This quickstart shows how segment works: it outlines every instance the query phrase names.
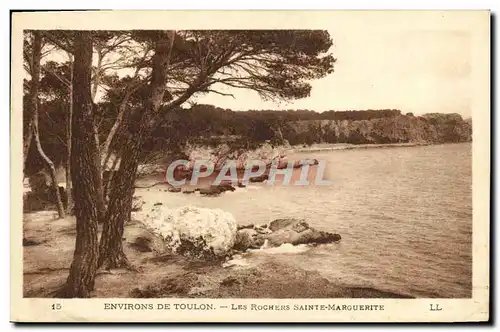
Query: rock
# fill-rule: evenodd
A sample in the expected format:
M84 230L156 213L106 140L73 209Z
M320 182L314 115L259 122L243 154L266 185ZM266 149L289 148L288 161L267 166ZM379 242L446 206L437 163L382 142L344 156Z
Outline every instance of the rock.
M244 251L248 249L257 249L261 247L264 243L265 239L258 234L255 230L251 229L243 229L237 232L236 237L235 243L233 247L234 249L240 251Z
M131 246L140 252L151 252L152 250L150 247L150 245L151 239L144 237L140 237L136 238L135 242L131 244Z
M286 229L275 232L266 237L270 246L274 247L279 246L286 243L291 243L292 245L307 244L322 244L335 242L341 240L340 235L315 230L311 228L304 231L300 233L295 232L291 227L290 229Z
M269 228L257 226L258 227L254 227L254 229L257 233L262 234L268 234L273 232L269 229Z
M300 168L304 166L314 166L319 164L319 161L316 159L306 159L302 160L294 162L293 168Z
M216 187L212 187L208 188L199 188L198 191L199 191L201 195L212 196L216 196L220 195L221 191Z
M233 246L233 249L240 251L244 251L251 247L252 245L252 239L248 232L244 232L238 231L236 235L235 242Z
M125 239L130 247L140 252L153 252L157 254L163 254L169 251L168 247L161 236L150 229L140 229L140 231L132 235L130 235Z
M159 202L157 202L153 205L156 206L160 206L164 204L160 202Z
M252 182L262 182L266 180L268 180L269 176L265 174L257 177L255 177L249 178L249 181Z
M297 135L300 135L314 131L320 132L322 137L330 137L336 140L341 140L346 143L355 144L375 144L398 143L408 142L411 143L429 143L462 142L471 141L472 127L458 114L442 114L438 113L424 114L420 116L413 116L401 115L400 111L388 111L393 113L388 116L364 120L329 120L325 119L321 120L299 121L289 123Z
M272 232L272 233L266 236L270 246L279 246L286 243L290 243L294 245L303 244L317 244L330 243L338 241L341 239L340 235L316 230L308 225L303 219L278 219L270 223L269 228Z
M239 251L244 251L248 249L259 249L264 245L265 241L265 237L254 229L245 228L238 231L236 237L235 244L233 248Z
M195 190L185 190L183 191L182 192L182 193L187 194L191 194L195 193Z
M341 236L337 234L319 231L309 226L305 220L289 218L290 219L277 219L270 223L269 227L257 226L252 229L248 228L240 228L237 234L234 249L242 251L252 248L260 248L264 245L271 247L277 247L286 244L296 245L303 244L320 244L336 242L340 240Z
M229 191L233 192L237 189L231 185L227 184L225 185L219 185L218 187L222 192Z
M305 222L305 220L301 219L300 220L294 219L276 219L269 224L269 229L274 232L280 229L285 228L291 225L292 224L300 222Z
M226 191L234 191L237 189L232 186L233 185L227 184L223 184L219 185L212 185L208 188L197 188L196 190L200 192L200 194L208 196L217 196Z
M322 231L318 231L313 228L311 228L299 234L298 238L290 242L294 245L303 244L325 244L330 243L337 242L341 240L341 236L336 233L331 233Z
M238 225L237 228L239 230L248 228L252 229L254 228L254 224L250 224L246 225Z
M155 206L143 222L152 229L156 234L160 235L166 245L173 252L188 257L200 259L211 260L223 258L230 252L234 245L237 232L237 227L234 218L230 213L217 209L210 209L194 207L186 207L170 210L164 207L159 206Z
M167 192L175 192L173 193L181 192L181 188L171 187L170 186L167 190L169 191Z
M311 228L309 226L305 221L300 221L294 224L293 224L292 228L295 232L300 233Z

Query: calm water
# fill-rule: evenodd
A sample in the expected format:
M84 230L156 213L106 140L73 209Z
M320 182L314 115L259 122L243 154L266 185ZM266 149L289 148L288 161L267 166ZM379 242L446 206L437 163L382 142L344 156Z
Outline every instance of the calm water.
M255 260L281 260L307 269L316 270L332 281L347 285L372 287L388 291L422 297L470 297L472 276L472 234L471 143L416 147L350 150L308 153L301 153L299 158L313 158L329 160L325 177L334 181L332 186L306 186L300 187L259 184L214 198L168 193L168 207L176 207L188 204L202 207L219 208L231 212L239 224L254 223L259 224L285 217L305 218L311 226L322 230L339 233L342 237L340 243L317 247L299 254L256 255Z

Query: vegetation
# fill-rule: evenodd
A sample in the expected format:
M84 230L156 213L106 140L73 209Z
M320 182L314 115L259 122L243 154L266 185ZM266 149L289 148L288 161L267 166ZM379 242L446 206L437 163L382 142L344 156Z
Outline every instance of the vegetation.
M321 113L309 110L264 110L234 111L217 107L212 105L193 104L186 108L178 107L170 111L165 111L161 120L154 125L144 144L140 159L144 163L153 162L168 157L175 158L188 157L184 155L187 145L214 147L222 143L229 143L233 149L255 149L267 141L276 146L287 142L293 145L320 143L376 144L423 141L430 143L457 142L470 140L470 124L465 123L460 116L439 114L439 118L432 114L417 117L410 113L403 116L399 110L326 111ZM42 143L56 165L64 165L64 152L66 148L63 141L65 129L64 120L65 109L54 102L42 103L41 125L42 131L48 134L42 137ZM36 153L30 155L31 173L43 166ZM111 102L102 102L95 105L111 115L113 108ZM365 133L361 133L363 121L370 121L371 129ZM401 132L395 133L393 128L400 128ZM342 130L342 121L346 121Z
M123 252L122 241L124 224L130 214L138 165L157 143L158 131L167 132L162 147L170 147L188 140L186 135L177 137L171 127L183 123L179 107L196 95L211 93L223 94L218 87L223 85L256 91L263 99L288 100L309 97L311 89L310 81L321 78L333 72L334 58L329 52L332 42L328 32L319 30L177 31L55 31L25 31L24 58L28 77L25 81L24 138L25 175L29 175L43 167L52 172L55 166L62 164L66 167L68 198L73 198L77 229L75 251L67 282L55 296L66 297L88 297L94 288L95 273L99 267L110 268L124 267L135 270ZM253 133L247 130L249 137L261 139L268 137L267 127L258 121L253 124L261 127ZM115 174L104 183L102 176L113 156ZM67 60L42 62L43 57L52 53ZM209 123L205 119L203 127L197 119L187 124L199 126L201 133ZM103 223L102 236L98 239L97 225ZM51 185L57 188L56 177L52 176ZM178 117L177 122L171 121L175 113ZM185 133L193 134L198 130L189 130Z

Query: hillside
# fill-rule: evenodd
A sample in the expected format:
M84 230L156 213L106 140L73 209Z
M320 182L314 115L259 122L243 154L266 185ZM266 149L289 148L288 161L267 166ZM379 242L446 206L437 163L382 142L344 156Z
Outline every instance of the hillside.
M459 114L429 114L419 117L408 115L400 115L392 117L377 118L368 120L307 120L290 122L286 132L283 132L283 138L287 139L291 144L334 143L367 144L406 143L437 143L465 142L471 140L472 127L471 123L464 121Z
M448 114L432 113L421 116L403 115L399 109L327 111L321 113L309 110L260 110L236 111L220 108L212 105L199 104L186 108L181 108L161 113L142 149L141 163L167 162L172 159L187 158L198 151L213 150L207 154L232 156L236 158L242 154L251 151L260 155L263 147L265 156L274 155L273 147L301 146L321 143L362 144L380 144L403 143L432 144L463 142L470 141L472 136L472 124L469 118L465 120L458 114ZM45 134L40 137L46 152L57 167L65 166L66 147L64 143L66 129L64 108L49 104L41 104L40 127ZM32 145L25 171L27 176L35 173L44 167L44 163ZM103 118L100 128L100 140L104 142L112 124ZM125 138L119 133L111 146L111 151L120 150Z

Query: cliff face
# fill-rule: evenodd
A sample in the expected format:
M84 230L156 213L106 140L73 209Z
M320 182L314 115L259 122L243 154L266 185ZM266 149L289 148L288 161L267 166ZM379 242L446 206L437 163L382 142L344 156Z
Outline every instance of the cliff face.
M405 115L367 120L310 120L291 122L283 133L284 138L288 140L290 144L335 143L368 144L403 143L431 143L464 142L471 140L472 127L470 122L464 121L459 114L439 114L433 113L418 117Z
M278 156L285 153L291 146L318 143L376 144L403 143L414 143L431 144L465 142L472 140L472 124L469 119L465 120L458 114L449 114L431 113L416 117L412 115L398 115L375 118L367 120L325 120L327 119L286 121L273 125L274 136L263 142L255 140L251 141L241 135L223 135L201 138L187 142L181 149L181 156L167 153L161 163L165 164L177 159L186 159L192 162L196 160L211 160L218 168L227 160L236 160L238 168L243 166L247 160L261 160L268 163ZM253 147L249 143L255 143ZM216 140L218 144L213 144Z
M222 143L215 148L203 145L187 145L184 151L188 158L191 162L190 167L192 167L195 160L208 160L212 161L217 169L220 169L226 160L232 160L236 161L236 167L244 167L245 163L250 160L260 160L267 164L279 155L284 154L286 150L290 148L286 141L284 145L274 146L268 143L265 143L257 149L243 150L245 149L234 149L227 143Z

